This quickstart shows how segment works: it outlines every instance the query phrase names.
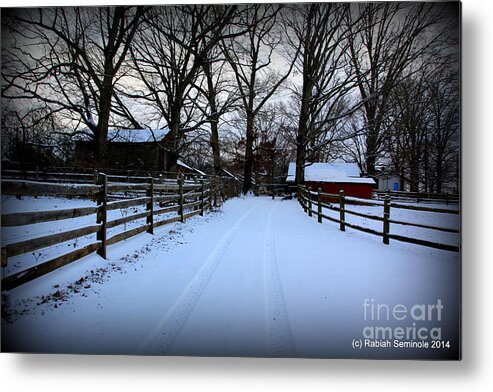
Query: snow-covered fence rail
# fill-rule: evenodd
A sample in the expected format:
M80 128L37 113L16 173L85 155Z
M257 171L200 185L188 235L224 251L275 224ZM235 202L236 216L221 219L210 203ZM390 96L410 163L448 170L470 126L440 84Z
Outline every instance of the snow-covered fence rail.
M60 182L81 183L94 183L94 173L90 172L80 173L68 172L67 170L61 171L51 171L27 170L23 171L19 170L15 170L3 169L1 174L3 179L19 179L35 181L44 181L54 183Z
M93 169L87 168L59 168L56 167L45 170L24 170L2 169L2 178L7 179L21 179L23 180L70 183L94 183L98 173ZM146 182L149 176L158 177L176 182L177 178L183 178L192 180L196 177L203 177L197 174L159 171L153 170L143 171L116 169L105 169L103 168L98 170L105 173L109 181L122 182L134 182L132 183Z
M385 200L386 197L388 197L393 201L409 202L422 203L440 203L448 205L451 204L458 204L461 197L457 194L439 193L408 192L406 191L373 191L373 198L377 200Z
M33 225L41 223L52 222L95 215L96 222L70 230L17 242L2 244L1 253L2 280L2 290L9 290L75 261L94 252L98 253L101 257L106 258L107 246L120 242L145 231L153 235L156 227L179 221L183 222L187 219L198 214L203 215L205 210L209 209L213 203L213 192L209 181L187 182L181 178L172 182L161 183L150 177L143 183L109 183L107 175L100 173L95 184L59 184L12 180L2 181L2 193L11 195L81 196L90 197L96 202L96 206L44 211L23 212L2 214L1 223L3 227ZM14 273L4 274L10 258L74 240L85 238L95 234L97 239L89 239L90 243L51 259ZM109 213L116 210L125 211L125 215L117 218L109 217ZM132 224L131 228L127 229L127 224ZM114 232L118 226L120 231ZM130 208L132 212L127 215ZM138 222L145 219L144 223Z
M391 209L399 209L424 212L424 213L458 215L460 210L449 208L441 208L427 207L405 204L391 202L390 197L386 197L383 202L349 197L345 196L343 190L338 194L333 194L323 193L319 188L318 192L314 192L304 187L298 187L298 201L306 213L310 216L316 215L320 224L324 218L340 225L340 230L344 232L347 227L370 234L382 237L384 244L389 244L391 239L404 242L445 250L459 252L459 246L412 237L390 232L391 225L406 226L435 231L455 234L459 234L458 228L444 227L418 222L414 222L390 218ZM351 215L359 217L369 221L378 222L381 228L381 231L374 227L368 227L348 221L347 215ZM382 215L371 214L355 210L356 206L376 207L381 208ZM331 216L325 213L324 209L338 213L338 217Z
M16 179L41 182L58 183L68 183L93 184L97 178L98 172L91 169L87 170L82 170L85 172L53 171L31 171L9 170L8 169L1 172L3 179ZM146 183L148 176L141 176L126 174L122 174L123 172L119 171L120 174L107 174L108 181L117 182ZM156 177L163 176L164 172L155 174Z
M92 184L63 184L43 182L16 180L2 180L1 186L2 194L6 194L20 196L24 195L39 196L47 195L70 196L93 196L99 193L101 190L100 186Z
M43 211L33 212L25 212L5 214L1 215L1 226L5 227L8 226L16 226L27 225L60 220L75 218L96 213L98 208L96 207L87 207L83 208L75 208L60 210Z
M154 177L156 182L162 184L163 186L176 184L177 178L183 178L185 183L204 180L209 182L216 181L220 184L220 192L227 198L238 196L241 188L241 181L237 178L228 173L230 175L209 175L202 173L193 173L173 172L150 170L136 170L114 169L107 168L98 170L105 173L109 182L126 183L146 183L149 177ZM24 170L2 169L1 174L3 180L21 180L34 182L84 184L94 184L97 178L98 172L93 169L76 167L54 167L41 170Z

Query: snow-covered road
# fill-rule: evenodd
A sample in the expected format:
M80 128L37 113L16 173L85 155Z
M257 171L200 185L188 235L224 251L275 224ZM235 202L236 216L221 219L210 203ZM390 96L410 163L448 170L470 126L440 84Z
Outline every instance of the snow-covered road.
M2 323L2 347L9 351L232 356L345 357L413 357L446 358L456 356L459 328L460 278L460 255L396 242L386 247L379 239L354 231L340 232L337 225L329 223L320 224L305 214L295 200L247 197L229 200L222 210L159 229L154 236L143 234L110 248L108 262L93 255L14 290L9 294L14 323ZM431 350L352 348L353 339L361 339L365 327L386 326L411 326L441 329L441 338L450 341L451 348ZM363 305L366 299L375 304L382 304L390 308L399 303L409 308L416 304L444 304L441 320L414 321L408 318L398 321L382 310L380 320L365 318Z

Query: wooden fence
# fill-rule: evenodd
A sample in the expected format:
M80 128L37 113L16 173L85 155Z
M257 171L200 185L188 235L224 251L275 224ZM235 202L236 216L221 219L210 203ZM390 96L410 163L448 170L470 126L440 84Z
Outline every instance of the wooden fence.
M107 176L108 182L144 183L152 176L157 182L175 184L178 178L182 178L188 181L207 181L214 184L214 188L217 189L218 197L226 199L238 196L241 190L241 185L238 179L228 176L204 175L189 173L168 172L160 171L148 171L146 175L142 170L128 170L108 169L103 171ZM29 181L29 187L31 187L33 182L46 182L52 184L64 184L68 183L73 184L96 184L98 172L92 169L68 168L63 168L57 167L44 170L35 170L27 171L3 169L1 173L3 180L18 180Z
M278 196L286 196L292 193L296 193L297 186L286 183L278 183L274 184L266 183L260 183L253 186L255 195L259 196L262 195L269 195L273 197Z
M11 274L2 279L2 290L9 290L48 273L94 252L106 259L107 247L143 232L153 233L156 227L179 221L183 222L188 218L198 214L203 215L205 210L211 208L218 193L213 190L209 181L193 182L182 179L162 182L150 177L143 183L109 182L107 175L101 173L97 175L96 184L66 184L13 180L2 181L2 193L11 195L52 196L89 197L96 201L96 206L61 210L12 213L1 214L1 226L20 226L46 222L53 222L95 214L95 224L10 244L1 247L1 257L2 277L9 258L93 234L96 234L95 241L77 249L19 272ZM108 218L108 211L135 206L146 206L144 211L110 220ZM123 231L108 238L108 229L127 224L145 218L145 224ZM176 216L158 219L162 214L176 213Z
M394 220L390 218L390 214L391 208L412 210L442 214L459 214L459 210L454 210L442 208L436 208L404 204L392 202L389 196L384 199L383 204L379 202L370 200L346 197L343 190L338 194L333 194L323 193L320 188L318 192L314 192L301 185L298 189L298 201L306 213L310 216L316 215L320 224L324 218L338 224L342 232L347 227L370 234L382 237L384 244L389 244L390 240L395 240L434 248L448 251L459 252L459 247L453 245L438 243L421 239L413 238L390 233L390 225L401 225L433 230L459 234L459 229L446 228L404 221ZM347 220L347 215L352 215L380 222L383 231L380 231L352 223ZM368 214L348 208L346 204L369 206L377 206L382 208L382 216ZM340 217L337 219L323 213L323 208L338 212ZM337 206L332 204L336 201Z
M150 176L156 178L160 177L177 181L178 178L183 178L186 180L192 180L196 178L205 177L196 173L174 172L170 172L151 170L129 170L105 168L101 168L97 170L91 168L69 167L48 167L48 168L28 170L8 169L2 169L2 179L17 179L56 182L76 182L89 183L93 182L94 176L99 172L103 172L107 175L109 182L117 179L121 182L133 182L144 180Z
M373 191L373 199L379 200L383 200L387 197L394 201L422 203L426 203L451 204L459 204L460 200L460 196L458 194L438 193L407 192L405 191L390 191Z

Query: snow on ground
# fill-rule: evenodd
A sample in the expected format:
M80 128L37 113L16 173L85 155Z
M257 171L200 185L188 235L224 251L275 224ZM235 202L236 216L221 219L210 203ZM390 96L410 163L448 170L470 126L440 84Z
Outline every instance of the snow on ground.
M21 226L3 227L1 235L2 246L43 236L89 226L96 224L96 213L76 218ZM57 210L97 206L95 202L89 199L82 198L38 197L24 196L20 199L13 196L2 196L2 213L9 213ZM96 233L68 241L46 248L40 249L30 253L9 258L8 265L4 272L5 276L20 271L87 245L96 242ZM108 221L139 213L145 211L145 205L133 206L135 207L122 208L109 211L107 217ZM146 224L146 217L111 228L107 229L107 237L109 238L119 233ZM155 217L155 222L176 216L177 212L165 213ZM155 211L161 208L157 202L154 206Z
M451 229L459 229L460 225L460 215L452 213L441 213L395 208L391 208L390 213L390 219L392 220L412 223ZM460 234L390 223L390 234L394 234L439 243L458 246L460 243ZM361 217L348 213L344 216L347 222L375 230L381 232L383 231L383 222ZM366 206L350 204L346 204L345 209L379 217L383 217L383 202L381 206ZM430 208L449 209L452 211L457 211L459 207L457 205L431 204L426 204L425 207ZM339 211L334 211L323 207L323 214L339 219ZM399 204L413 206L423 206L423 204L411 203L397 203ZM376 241L381 241L381 237L375 237ZM347 228L348 232L353 230L351 228ZM338 202L333 205L339 207ZM315 203L313 209L316 210Z
M459 325L460 279L460 259L458 254L393 241L388 247L372 236L354 231L342 232L331 222L319 223L305 214L296 200L273 200L261 197L246 197L229 200L221 210L192 218L184 224L176 223L156 229L155 236L144 233L108 248L109 261L90 255L61 269L13 290L9 293L10 317L2 323L2 348L7 351L171 355L334 357L398 357L457 358ZM377 304L395 305L436 304L439 299L443 305L442 320L414 322L415 327L441 327L442 339L450 341L450 349L352 349L353 339L361 339L363 329L368 326L413 326L412 320L395 321L364 319L363 304L366 299Z

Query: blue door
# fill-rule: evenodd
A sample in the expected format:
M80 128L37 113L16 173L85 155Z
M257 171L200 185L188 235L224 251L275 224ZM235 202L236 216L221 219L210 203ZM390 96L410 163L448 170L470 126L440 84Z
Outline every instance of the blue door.
M393 191L398 191L399 189L399 184L398 182L394 182L393 185Z

